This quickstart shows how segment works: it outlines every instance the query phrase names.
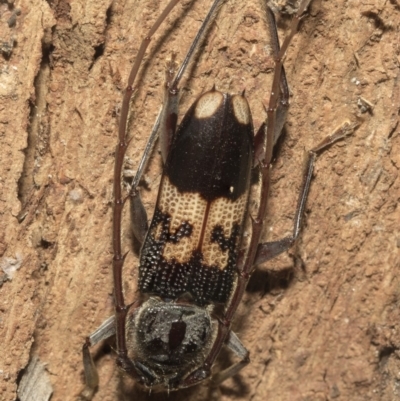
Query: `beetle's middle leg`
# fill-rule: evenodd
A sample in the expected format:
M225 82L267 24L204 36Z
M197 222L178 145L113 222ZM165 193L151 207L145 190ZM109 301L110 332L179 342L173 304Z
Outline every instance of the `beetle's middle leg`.
M335 142L350 134L354 130L355 126L349 123L346 123L340 127L331 135L324 139L322 143L309 151L303 177L303 181L300 192L294 220L293 234L280 240L276 241L259 244L254 261L254 266L272 259L290 248L299 236L301 225L301 221L307 198L312 177L313 169L317 154ZM289 90L284 67L282 62L281 67L279 86L279 96L276 105L273 127L273 145L267 144L272 149L281 134L287 116L289 105ZM279 41L275 16L271 9L267 5L266 10L267 25L270 33L272 50L275 58L277 59L280 53L281 49ZM263 153L263 142L265 139L265 122L257 133L255 140L255 165L258 165L258 159L262 159ZM278 90L278 85L273 85L272 91Z
M303 175L303 182L301 188L295 213L294 222L293 233L289 236L276 241L268 242L259 245L257 251L254 263L255 265L263 263L273 258L289 249L296 241L299 235L301 227L301 222L307 199L312 178L314 165L318 154L334 143L353 133L357 125L357 124L346 122L338 128L330 135L325 138L320 144L309 151L306 161L306 166Z

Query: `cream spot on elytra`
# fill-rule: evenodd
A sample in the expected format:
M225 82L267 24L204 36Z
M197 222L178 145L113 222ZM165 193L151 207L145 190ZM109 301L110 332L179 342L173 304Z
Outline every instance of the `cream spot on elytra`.
M215 114L215 113L223 101L223 93L216 91L212 91L204 94L200 97L196 105L195 112L195 116L199 119L208 118Z
M250 111L249 106L247 100L242 96L236 95L232 97L232 104L235 116L239 123L246 125L250 123Z

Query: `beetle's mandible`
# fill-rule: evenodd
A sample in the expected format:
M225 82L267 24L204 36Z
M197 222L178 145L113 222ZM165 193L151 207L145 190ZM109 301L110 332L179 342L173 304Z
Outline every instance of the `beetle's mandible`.
M115 160L113 230L113 264L115 313L88 337L83 347L83 357L86 385L80 397L89 401L92 397L100 380L88 348L115 334L118 367L149 389L175 390L196 384L210 377L217 384L237 373L250 361L248 352L231 328L231 324L255 265L271 259L291 247L299 234L301 220L310 185L314 163L318 152L349 133L352 128L348 123L309 152L294 220L293 234L278 241L260 243L268 197L273 147L282 130L289 105L289 93L283 62L286 51L311 0L302 0L290 26L288 34L280 47L273 11L266 5L265 10L275 63L271 92L266 120L254 134L251 112L244 93L231 95L213 89L200 95L178 125L179 81L224 0L214 1L180 68L176 70L173 59L168 66L164 101L128 195L124 197L121 183L124 158L128 143L127 126L130 99L134 90L134 82L152 36L179 0L171 0L142 43L130 75L122 104ZM125 302L122 283L124 256L121 243L121 220L123 205L130 198L133 232L141 245L138 288L140 297L131 304ZM154 214L149 227L146 212L140 199L139 183L156 138L160 138L163 172ZM212 374L212 366L224 344L239 357L239 361L225 370ZM249 216L248 209L252 168L257 168L260 178L260 197L255 215ZM245 222L251 218L251 235L246 248L242 239Z

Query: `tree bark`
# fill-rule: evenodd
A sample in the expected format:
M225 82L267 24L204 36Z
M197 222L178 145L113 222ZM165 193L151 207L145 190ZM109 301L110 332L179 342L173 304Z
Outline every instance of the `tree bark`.
M399 121L400 100L399 55L400 4L395 0L327 1L315 0L288 52L285 64L292 95L286 131L273 171L265 238L274 240L290 234L301 178L304 150L310 149L346 120L361 124L354 134L324 152L318 159L300 240L291 251L256 270L235 320L234 329L250 352L251 362L240 374L213 390L208 382L169 396L177 400L352 400L391 401L400 395L398 373L400 368L399 255L400 136ZM19 374L34 354L46 365L54 390L52 401L73 400L83 386L81 350L85 337L113 313L111 258L112 180L119 110L127 79L140 42L167 2L163 0L51 0L21 0L11 4L2 3L1 36L3 40L0 82L1 197L0 260L0 337L3 341L0 356L1 400L15 400ZM224 4L182 86L181 116L197 96L215 84L218 90L236 93L246 90L256 129L265 118L264 105L268 103L273 65L262 9L258 0L229 0ZM137 163L162 101L166 59L174 52L182 60L211 1L183 0L155 35L139 77L140 84L131 106L129 157ZM101 382L95 400L146 400L150 396L116 370L114 354L99 346L94 349ZM124 274L127 300L134 300L138 261L131 245L129 215L125 212L123 238L127 257ZM150 217L160 177L160 159L156 151L146 175L147 189L141 192ZM227 352L221 353L216 368L225 367L235 359ZM279 23L281 38L290 20L283 18ZM154 394L152 400L169 399L167 394Z

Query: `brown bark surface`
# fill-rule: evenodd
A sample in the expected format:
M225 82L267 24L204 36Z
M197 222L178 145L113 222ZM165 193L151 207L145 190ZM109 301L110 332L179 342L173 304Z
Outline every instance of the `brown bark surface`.
M215 390L208 383L172 394L148 395L117 371L113 352L104 353L101 346L94 349L101 382L94 400L292 400L390 401L400 397L400 294L399 257L400 135L399 121L400 93L400 5L397 0L315 1L287 53L286 68L292 94L285 139L273 170L266 239L277 239L290 233L301 178L304 150L311 148L346 120L360 122L357 132L322 154L317 163L300 240L290 252L257 269L234 322L234 329L251 353L251 365ZM18 375L34 354L46 365L54 388L53 401L73 400L83 386L81 347L85 337L113 313L111 259L112 179L119 109L127 77L141 40L167 1L162 0L16 0L14 6L0 2L0 32L3 54L0 60L0 133L1 147L0 180L0 274L11 267L18 267L11 281L2 275L0 293L0 400L15 401ZM269 39L258 0L227 0L182 86L182 114L198 94L215 84L219 90L237 92L246 89L256 128L265 118L264 105L268 102L273 61L269 52ZM174 50L181 61L211 1L183 0L153 39L140 76L140 86L132 104L130 157L137 162L162 100L165 61ZM160 162L157 153L146 176L149 188L143 193L150 217L160 176ZM126 296L133 301L137 271L137 256L131 251L125 264ZM123 234L125 251L131 250L129 221L126 213ZM235 359L224 351L217 366L226 366Z

